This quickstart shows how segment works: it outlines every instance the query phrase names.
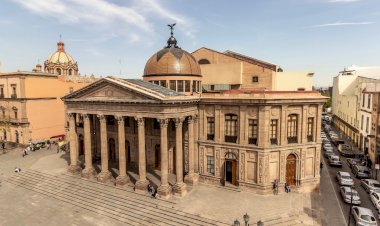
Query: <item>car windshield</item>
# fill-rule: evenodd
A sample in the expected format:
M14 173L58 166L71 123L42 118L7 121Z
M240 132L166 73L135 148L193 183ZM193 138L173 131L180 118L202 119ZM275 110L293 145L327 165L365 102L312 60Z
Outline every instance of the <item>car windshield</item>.
M361 217L360 218L366 221L371 221L369 222L375 221L375 218L373 216L367 215L361 215Z
M361 170L358 172L366 174L370 174L370 172L366 170Z
M347 175L342 175L342 178L345 179L351 179L351 177Z
M372 183L371 186L373 187L380 188L380 184L374 183Z
M334 161L339 161L339 157L335 156L334 156L330 158Z
M353 195L354 196L358 196L358 194L356 190L354 190L352 191ZM351 196L351 191L347 191L346 194L347 196Z

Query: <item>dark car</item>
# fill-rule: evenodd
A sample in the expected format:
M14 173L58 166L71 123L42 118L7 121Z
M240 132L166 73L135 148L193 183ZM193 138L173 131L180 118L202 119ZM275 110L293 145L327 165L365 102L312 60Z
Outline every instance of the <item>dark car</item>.
M351 158L355 156L355 153L348 149L344 149L340 151L340 153L342 156L349 157Z
M352 167L352 172L354 175L356 177L360 179L367 179L371 177L371 175L370 171L368 167L359 165L356 165Z
M360 159L349 158L345 161L347 161L347 166L348 164L349 168L352 168L354 165L359 164L360 164L361 160L360 162Z
M338 146L339 144L343 144L346 142L344 140L336 139L332 139L331 142L336 146Z

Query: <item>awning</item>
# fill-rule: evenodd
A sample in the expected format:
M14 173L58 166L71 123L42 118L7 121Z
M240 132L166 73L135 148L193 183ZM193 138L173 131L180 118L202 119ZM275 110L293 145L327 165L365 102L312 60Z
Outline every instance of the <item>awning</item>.
M50 137L50 139L57 138L64 138L65 136L65 134L62 134L58 135Z

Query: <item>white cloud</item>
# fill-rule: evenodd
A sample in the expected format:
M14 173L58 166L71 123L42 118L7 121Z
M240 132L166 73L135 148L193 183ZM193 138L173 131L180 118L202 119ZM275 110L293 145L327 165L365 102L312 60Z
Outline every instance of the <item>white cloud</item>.
M374 24L374 22L338 22L334 23L329 23L317 25L311 26L314 27L325 27L336 26L340 26L357 25L367 25Z
M362 0L331 0L329 2L337 3L341 3L354 2L358 2Z
M157 20L149 19L153 16L158 16L166 22L176 22L180 24L184 30L188 31L187 35L192 36L192 24L190 20L184 17L174 13L160 5L159 1L147 0L136 0L127 6L113 3L108 0L12 0L31 12L44 17L54 18L61 23L70 24L76 24L82 26L88 25L96 29L108 29L126 36L130 42L135 42L147 34L154 35L154 23Z

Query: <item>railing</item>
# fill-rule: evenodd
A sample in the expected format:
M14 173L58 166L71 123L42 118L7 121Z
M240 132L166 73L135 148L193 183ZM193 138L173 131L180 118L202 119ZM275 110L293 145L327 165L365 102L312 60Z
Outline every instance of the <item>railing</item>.
M237 139L237 136L227 136L226 134L225 138L225 142L234 143L236 143Z
M215 135L213 134L207 134L207 140L214 140Z
M278 145L278 141L277 138L271 138L270 141L272 145Z
M294 143L298 143L298 141L297 137L289 137L287 138L288 140L288 144Z
M4 98L4 94L0 94L0 98Z
M313 135L307 135L307 138L308 142L313 142Z
M257 145L257 138L249 138L249 144Z
M17 94L11 94L11 98L16 99L17 98Z

